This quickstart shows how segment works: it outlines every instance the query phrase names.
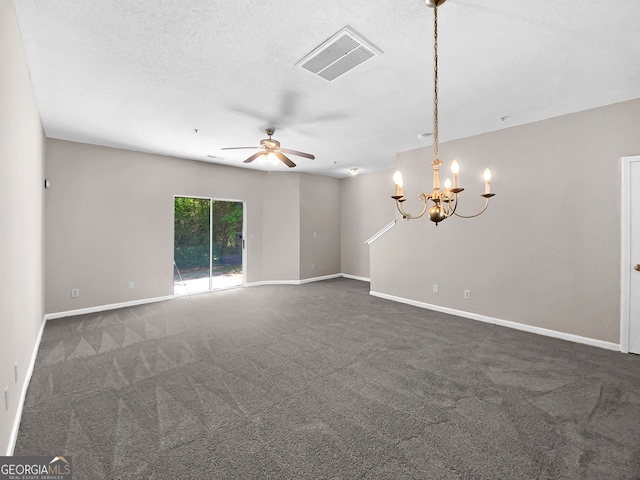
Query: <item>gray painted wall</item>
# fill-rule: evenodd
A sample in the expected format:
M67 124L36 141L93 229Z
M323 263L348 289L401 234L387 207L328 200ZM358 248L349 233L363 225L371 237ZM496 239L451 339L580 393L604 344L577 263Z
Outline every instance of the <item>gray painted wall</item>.
M53 184L47 192L46 213L46 311L52 313L173 295L173 195L239 200L245 201L247 225L247 283L294 280L340 273L339 179L296 173L269 173L57 140L47 140L46 174ZM306 263L317 257L318 269L312 276L301 272L301 258ZM301 240L301 236L314 228L323 234L316 242ZM80 297L71 298L72 288L80 289ZM135 282L135 290L128 289L129 281ZM314 219L310 225L305 218Z
M340 247L340 191L341 181L335 178L315 175L301 174L300 183L300 279L306 279L328 275L341 272Z
M0 229L0 272L0 381L0 455L4 455L7 450L28 368L44 316L43 251L43 191L44 137L27 67L13 4L10 0L0 0L0 113ZM8 387L9 396L8 409L5 409L4 390ZM18 380L14 379L14 366L18 363Z
M50 313L173 295L173 213L174 195L204 197L245 201L248 230L247 248L248 282L262 279L262 174L257 172L148 154L48 139L46 151L46 174L52 185L47 191L46 212L46 311ZM71 298L71 288L80 288L80 297ZM128 289L128 281L135 281L135 290Z
M370 278L369 246L363 243L395 219L396 208L390 197L393 193L392 170L384 170L342 179L341 200L341 271L346 274L364 278Z
M263 269L265 281L285 281L299 279L300 251L300 231L299 218L300 206L299 202L300 192L300 180L299 175L291 172L274 172L264 177L262 199L263 223L270 227L263 232Z
M459 213L470 214L481 206L482 170L486 165L494 171L493 191L497 193L487 211L481 217L467 220L456 218L446 220L437 227L426 219L403 221L371 246L371 291L501 319L619 344L620 300L620 209L621 157L640 153L640 99L445 143L440 146L440 158L448 164L455 157L461 164L461 185L466 188L461 200ZM397 154L397 165L404 174L407 210L416 211L419 207L417 197L420 187L430 189L431 181L428 162L432 159L431 147ZM463 299L464 289L471 289L471 300ZM432 284L440 285L440 294L432 293ZM379 184L391 196L392 186Z

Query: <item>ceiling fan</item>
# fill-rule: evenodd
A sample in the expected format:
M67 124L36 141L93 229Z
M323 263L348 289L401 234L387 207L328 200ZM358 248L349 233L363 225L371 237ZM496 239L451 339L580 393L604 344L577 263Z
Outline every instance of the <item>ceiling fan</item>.
M281 148L279 141L272 139L272 135L275 133L275 129L269 128L265 130L265 131L269 138L260 140L260 146L256 147L230 147L222 148L221 150L244 149L259 149L260 151L246 159L243 163L250 163L260 157L272 155L289 167L292 168L297 165L284 154L300 156L314 160L315 156L311 154L289 149Z

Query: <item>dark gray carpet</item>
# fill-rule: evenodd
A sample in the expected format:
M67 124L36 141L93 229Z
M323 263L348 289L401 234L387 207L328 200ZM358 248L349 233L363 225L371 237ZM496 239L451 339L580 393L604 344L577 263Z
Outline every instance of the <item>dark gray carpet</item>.
M27 397L15 455L71 455L77 479L640 479L640 358L445 315L368 296L368 284L344 278L298 286L267 286L230 290L148 305L51 321L46 327Z

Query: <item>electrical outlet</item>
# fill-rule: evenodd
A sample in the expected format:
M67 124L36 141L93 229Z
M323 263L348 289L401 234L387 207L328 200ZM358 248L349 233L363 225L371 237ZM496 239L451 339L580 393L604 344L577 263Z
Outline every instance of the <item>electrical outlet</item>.
M433 287L433 293L435 294L439 293L439 286L436 284L434 284Z
M14 366L14 378L16 384L18 381L19 376L18 373L18 363L15 363Z
M314 264L311 265L311 270L314 271L316 270L316 265Z
M464 298L466 299L470 299L471 295L471 294L470 290L464 290Z
M76 298L80 296L80 292L78 288L75 288L71 290L71 296L72 298Z
M8 385L5 389L5 396L5 410L8 410L9 404L9 394Z
M135 285L134 281L129 281L128 284L128 288L132 290L135 288Z
M313 232L313 238L317 238L318 234L317 236L317 232Z

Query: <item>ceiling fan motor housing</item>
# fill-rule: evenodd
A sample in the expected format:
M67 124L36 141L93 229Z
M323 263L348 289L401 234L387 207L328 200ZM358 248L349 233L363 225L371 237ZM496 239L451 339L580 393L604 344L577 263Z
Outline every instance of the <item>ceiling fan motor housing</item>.
M260 141L260 145L263 146L268 149L275 149L280 147L280 142L276 140L270 138L268 139L263 139Z

